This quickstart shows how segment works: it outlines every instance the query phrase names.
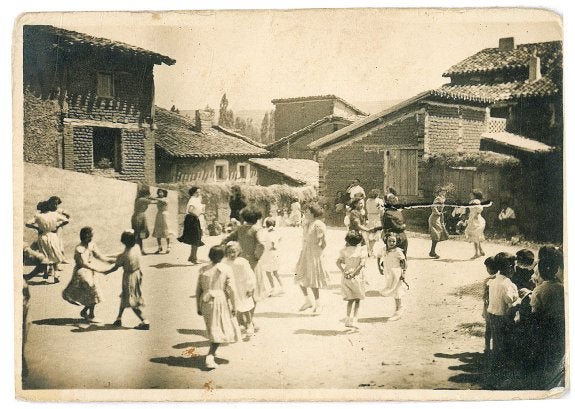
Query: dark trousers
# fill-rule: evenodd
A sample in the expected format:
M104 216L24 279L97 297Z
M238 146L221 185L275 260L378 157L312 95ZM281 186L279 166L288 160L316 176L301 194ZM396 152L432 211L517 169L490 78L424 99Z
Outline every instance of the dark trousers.
M512 340L513 320L510 315L501 316L492 314L488 314L488 320L491 331L492 342L493 344L491 365L493 369L497 370L507 366L511 350Z

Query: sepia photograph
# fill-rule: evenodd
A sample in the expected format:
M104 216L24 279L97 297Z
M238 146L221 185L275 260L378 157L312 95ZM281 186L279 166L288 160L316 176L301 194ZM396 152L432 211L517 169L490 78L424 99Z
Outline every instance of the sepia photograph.
M15 19L12 40L14 327L15 394L18 399L33 401L381 401L542 399L560 397L570 388L564 148L564 22L561 13L544 8L381 8L265 9L153 11L27 12Z

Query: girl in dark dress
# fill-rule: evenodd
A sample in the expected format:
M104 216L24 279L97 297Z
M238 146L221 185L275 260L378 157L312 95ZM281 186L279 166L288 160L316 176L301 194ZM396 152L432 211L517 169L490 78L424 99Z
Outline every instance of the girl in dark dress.
M387 195L386 200L388 205L382 217L382 221L383 235L391 232L396 233L398 241L397 247L403 250L404 255L407 257L408 240L405 231L406 226L403 213L397 206L399 202L398 197L391 193Z
M241 222L241 210L245 208L247 205L244 198L239 186L232 186L232 194L229 199L230 215L230 219L234 219Z

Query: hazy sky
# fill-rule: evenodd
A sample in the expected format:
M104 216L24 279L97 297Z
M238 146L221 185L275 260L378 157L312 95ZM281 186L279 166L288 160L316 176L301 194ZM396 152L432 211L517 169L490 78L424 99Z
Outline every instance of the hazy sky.
M405 99L425 90L436 87L448 80L440 75L452 65L486 47L497 47L499 38L513 36L517 44L562 39L561 19L549 11L518 9L452 10L446 11L418 9L339 9L328 10L180 12L166 13L132 13L126 21L126 13L92 15L62 14L42 19L50 24L135 45L167 55L177 60L174 66L155 66L156 104L168 108L174 104L181 109L195 109L209 105L217 108L222 94L226 91L232 110L257 109L271 109L272 98L335 94L362 107L362 102Z

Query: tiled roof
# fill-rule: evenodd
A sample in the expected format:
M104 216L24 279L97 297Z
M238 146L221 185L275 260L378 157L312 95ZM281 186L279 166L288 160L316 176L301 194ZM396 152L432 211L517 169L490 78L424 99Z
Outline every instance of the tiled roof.
M506 132L499 132L495 133L485 133L481 135L481 139L493 141L493 142L531 153L543 153L553 151L552 147L541 142L537 141L518 135Z
M255 158L248 160L254 164L260 166L271 171L279 173L298 183L314 186L319 186L319 164L313 160L301 159L269 158Z
M334 100L334 99L339 101L353 110L359 115L367 115L367 114L351 104L339 97L335 95L330 94L328 95L313 96L299 97L287 98L273 99L271 102L274 104L279 103L302 102L316 100Z
M159 64L163 63L167 65L171 65L175 64L175 60L167 56L141 48L120 42L102 38L94 37L86 34L60 28L48 25L25 25L24 32L33 30L39 33L44 33L47 35L54 35L59 37L57 47L68 48L80 45L87 45L91 47L104 49L142 56L146 56L152 58L155 64Z
M256 157L269 155L269 152L256 143L243 136L216 126L199 132L195 130L195 122L187 117L174 113L162 108L156 107L155 118L157 128L155 132L157 146L173 157L208 158L232 156Z
M559 87L550 79L545 77L535 81L518 81L505 83L493 84L456 85L448 84L445 85L432 91L432 95L450 99L457 99L491 103L497 101L506 100L519 97L528 97L556 95L560 91Z
M562 65L562 41L552 41L550 42L543 42L517 45L513 50L502 51L497 48L488 48L481 51L452 66L442 76L449 77L456 75L491 72L519 68L524 68L528 66L530 57L535 52L538 57L540 57L542 74L544 75L548 72L556 69L558 65Z
M363 115L329 115L309 125L286 136L266 146L267 149L272 149L282 145L288 142L292 142L302 136L306 134L322 124L330 122L339 120L350 124L366 117Z

